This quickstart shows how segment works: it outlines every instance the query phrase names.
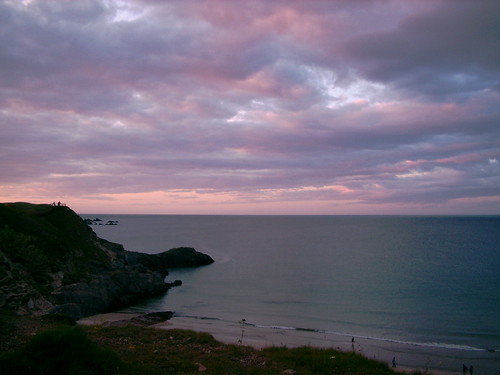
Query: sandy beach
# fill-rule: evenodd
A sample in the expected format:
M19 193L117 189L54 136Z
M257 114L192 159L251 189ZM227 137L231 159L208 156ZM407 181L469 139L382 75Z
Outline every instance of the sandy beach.
M300 330L280 328L260 327L254 325L249 322L242 323L209 319L203 319L192 317L174 317L169 320L150 326L159 329L183 329L209 333L218 341L228 344L239 344L253 347L257 349L272 346L282 346L291 347L309 346L321 348L332 348L344 351L355 351L369 358L390 364L394 356L396 359L398 371L411 372L417 370L438 375L462 374L462 364L474 366L474 375L491 375L500 374L496 369L500 363L500 353L478 352L471 352L457 349L439 348L407 344L396 342L386 342L360 337L354 337L354 343L350 336L304 330ZM121 313L103 314L85 318L77 323L86 325L117 324L139 317L141 314Z
M396 357L397 369L410 372L415 370L430 371L434 374L457 374L459 371L451 371L454 366L461 371L462 363L459 358L450 358L444 355L440 360L438 354L421 348L406 348L398 344L374 342L364 338L355 338L353 343L351 337L311 331L273 328L263 328L252 325L212 320L181 317L175 317L168 321L154 326L163 329L188 329L212 334L219 341L229 344L239 344L251 346L258 349L271 346L285 346L290 348L304 346L309 346L321 348L332 348L347 351L353 350L367 357L390 364L393 357Z

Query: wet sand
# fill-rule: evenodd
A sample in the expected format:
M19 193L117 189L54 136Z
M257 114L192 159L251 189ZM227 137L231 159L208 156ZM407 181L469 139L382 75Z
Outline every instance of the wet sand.
M355 337L352 343L352 337L335 334L303 330L263 327L252 325L250 321L243 325L239 322L224 321L213 319L204 319L192 317L174 317L169 320L150 326L159 329L184 329L208 333L214 336L218 341L228 344L241 344L259 349L271 346L285 346L290 348L304 346L309 346L321 348L332 348L345 351L355 351L369 358L384 362L390 365L394 356L397 364L396 370L410 373L417 370L438 375L462 374L462 365L474 365L474 375L500 375L500 353L480 352L473 352L456 349L439 348L381 341L365 338ZM111 324L137 318L141 314L119 313L97 315L83 319L77 323L86 325L105 324Z

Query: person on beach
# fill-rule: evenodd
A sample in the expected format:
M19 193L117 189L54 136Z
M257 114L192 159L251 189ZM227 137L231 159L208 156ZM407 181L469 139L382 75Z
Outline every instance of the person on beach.
M463 365L463 374L466 374L467 370L468 370L467 365L466 367L464 363Z
M395 357L393 357L392 362L392 367L395 368L396 366L396 362Z

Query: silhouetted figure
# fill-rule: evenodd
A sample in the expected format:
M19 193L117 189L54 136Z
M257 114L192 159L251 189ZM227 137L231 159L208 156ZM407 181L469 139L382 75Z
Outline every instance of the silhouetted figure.
M473 368L472 364L469 368L469 374L472 375L473 373Z
M396 366L396 361L395 357L393 357L392 362L392 367L395 368Z
M463 366L463 374L465 375L468 369L467 366L466 367L464 363Z
M57 206L61 206L61 202L59 201L57 204Z

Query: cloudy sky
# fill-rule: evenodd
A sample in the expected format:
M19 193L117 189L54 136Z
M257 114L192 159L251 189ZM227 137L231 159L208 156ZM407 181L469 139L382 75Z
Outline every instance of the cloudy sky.
M174 0L166 1L144 0L0 0L0 201L65 202L78 213L324 214L500 214L500 1L477 0Z

